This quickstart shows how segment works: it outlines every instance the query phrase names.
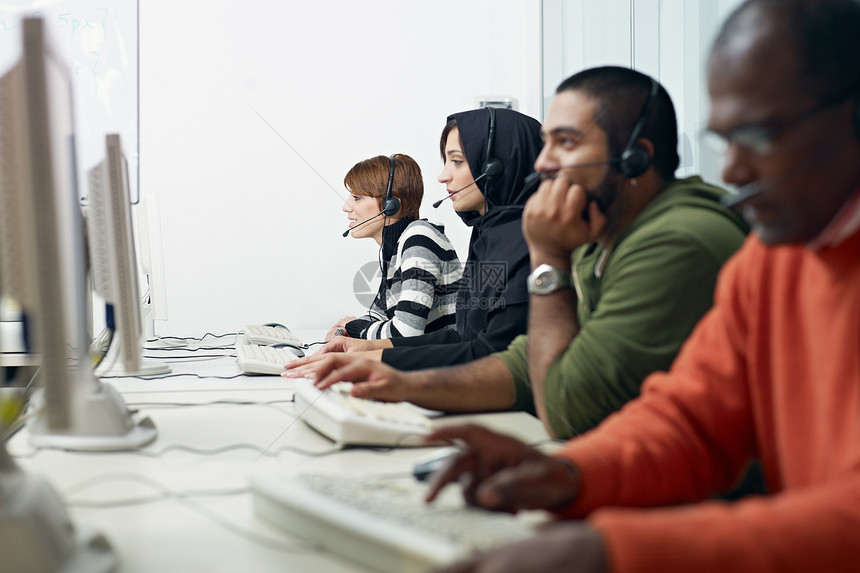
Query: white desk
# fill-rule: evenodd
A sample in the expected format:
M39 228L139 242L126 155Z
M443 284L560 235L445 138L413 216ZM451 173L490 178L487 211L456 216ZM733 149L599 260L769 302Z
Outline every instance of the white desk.
M192 374L227 376L240 373L233 357L196 361L179 358L181 351L147 353L148 355L169 355L174 372L185 376L154 380L118 379L110 381L123 395L128 405L150 416L160 431L157 440L142 452L91 454L51 451L32 452L24 429L9 442L9 450L23 468L45 475L65 500L74 522L90 524L109 537L121 560L122 573L220 572L357 572L366 570L326 552L308 549L306 544L255 518L246 479L251 471L272 471L286 474L303 471L342 473L409 473L415 460L431 450L426 448L406 448L385 452L356 448L315 457L307 453L334 452L333 444L298 420L293 414L292 381L274 376L245 376L230 380L197 379ZM538 440L545 436L538 421L525 413L478 416L497 428L517 429L523 438ZM194 495L185 500L165 498L145 503L112 507L86 507L83 502L108 502L132 498L159 496L158 487L174 492L241 492L230 495L208 496ZM141 455L178 445L211 451L240 443L273 452L287 446L297 450L266 457L251 449L225 451L204 455L174 449L156 457ZM249 402L253 404L215 404L216 401ZM304 340L317 340L308 333L296 333Z

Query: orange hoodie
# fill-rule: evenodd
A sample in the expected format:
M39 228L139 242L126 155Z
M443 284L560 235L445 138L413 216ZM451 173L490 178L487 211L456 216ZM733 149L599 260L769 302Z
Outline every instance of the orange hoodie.
M766 247L753 235L721 273L714 308L703 318L668 373L655 374L644 382L642 395L595 430L571 441L559 455L573 460L583 471L583 489L580 498L563 513L569 517L584 517L604 535L612 571L711 572L860 571L860 230L839 245L813 251L804 246ZM693 503L732 486L750 459L760 457L770 496L749 498L731 505L718 502Z

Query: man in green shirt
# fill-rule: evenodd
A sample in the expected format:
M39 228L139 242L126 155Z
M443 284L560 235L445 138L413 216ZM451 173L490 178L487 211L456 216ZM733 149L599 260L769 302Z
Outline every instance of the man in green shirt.
M627 68L607 67L584 70L560 84L542 127L545 145L534 166L544 180L524 210L523 225L533 271L529 279L530 301L528 335L516 338L507 351L457 367L401 372L352 352L330 353L297 362L285 375L316 376L320 389L342 380L354 381L354 396L390 401L408 401L427 408L448 411L490 411L516 408L536 412L551 435L566 438L589 429L638 394L641 381L652 371L667 369L696 323L712 304L717 275L723 263L743 242L747 228L741 217L720 205L721 190L703 183L698 176L676 181L673 174L678 167L676 118L670 96L655 80Z

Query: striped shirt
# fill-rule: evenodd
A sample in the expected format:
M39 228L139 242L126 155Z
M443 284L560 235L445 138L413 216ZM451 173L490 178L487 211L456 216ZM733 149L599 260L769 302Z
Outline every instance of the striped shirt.
M383 229L383 266L385 276L371 307L366 315L346 324L347 334L353 337L371 339L417 336L422 334L456 327L455 313L458 286L463 273L463 268L452 245L441 228L426 221L404 218Z

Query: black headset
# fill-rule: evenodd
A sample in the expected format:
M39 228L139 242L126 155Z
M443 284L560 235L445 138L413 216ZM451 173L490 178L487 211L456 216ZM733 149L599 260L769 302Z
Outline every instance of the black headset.
M488 141L485 158L482 168L481 177L486 179L487 182L494 181L501 177L503 170L503 163L493 156L495 133L495 109L491 106L486 107L490 115Z
M635 178L645 173L651 163L651 158L647 150L637 141L644 126L649 117L659 91L659 83L651 77L651 86L650 91L627 143L617 163L619 172L627 178Z
M386 194L382 205L381 212L387 217L391 217L399 212L401 205L400 200L396 197L392 196L393 179L395 170L395 161L394 154L388 157L390 168Z

